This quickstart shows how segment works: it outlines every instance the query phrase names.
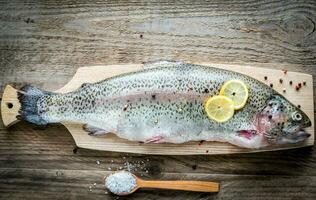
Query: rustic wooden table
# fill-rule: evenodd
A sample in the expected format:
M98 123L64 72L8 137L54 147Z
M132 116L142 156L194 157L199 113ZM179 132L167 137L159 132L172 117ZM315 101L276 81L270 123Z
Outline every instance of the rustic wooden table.
M192 62L232 63L291 70L316 75L316 25L316 2L312 0L299 2L289 1L213 1L209 2L199 1L168 2L124 1L35 1L18 1L0 2L0 92L8 82L19 86L29 83L48 90L55 90L64 85L73 75L78 67L99 64L137 63L161 59L182 60ZM7 130L0 124L0 199L117 199L115 195L107 194L102 184L102 177L114 170L128 167L145 178L160 179L187 179L219 181L222 187L218 194L212 194L176 191L141 190L127 198L134 199L316 199L316 153L314 147L285 151L238 155L210 156L156 156L102 152L75 148L74 140L62 125L52 125L43 130L26 123L20 123Z

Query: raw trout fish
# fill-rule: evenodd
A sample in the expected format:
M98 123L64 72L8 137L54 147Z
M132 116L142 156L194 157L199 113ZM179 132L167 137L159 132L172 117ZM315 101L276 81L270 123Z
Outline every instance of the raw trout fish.
M147 64L142 70L109 78L94 84L84 84L75 91L64 94L43 91L28 85L17 92L21 106L19 113L19 118L40 125L68 121L86 124L84 127L90 135L97 136L111 132L122 138L148 143L182 143L190 141L211 141L226 142L245 148L260 148L272 145L276 145L301 142L311 136L302 129L311 126L311 122L307 115L274 90L261 82L245 75L235 72L209 67L178 62L161 61ZM219 93L221 87L227 80L238 79L244 82L249 87L249 97L244 108L235 112L234 116L226 122L220 123L208 118L203 107L206 99Z

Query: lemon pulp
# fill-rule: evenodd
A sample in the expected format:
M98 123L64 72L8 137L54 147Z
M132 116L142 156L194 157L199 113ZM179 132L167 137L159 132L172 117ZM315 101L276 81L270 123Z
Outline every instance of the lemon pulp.
M218 122L224 122L228 120L233 117L234 113L234 105L233 101L229 98L228 97L219 95L219 96L210 97L206 102L205 105L205 111L208 117Z
M233 102L235 110L238 110L244 107L247 101L248 97L248 89L244 82L240 80L230 80L226 82L225 82L220 91L220 95L225 96L231 99Z

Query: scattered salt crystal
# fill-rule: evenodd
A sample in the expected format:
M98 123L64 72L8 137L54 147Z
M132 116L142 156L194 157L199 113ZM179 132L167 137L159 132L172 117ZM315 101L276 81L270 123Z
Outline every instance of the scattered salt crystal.
M96 162L97 165L100 165L100 161L98 159Z
M149 162L149 159L147 159L147 162Z
M111 170L111 167L108 167L108 170Z
M105 183L106 187L113 193L115 194L128 193L132 191L136 186L136 180L133 176L133 175L128 172L124 171L120 171L111 175L106 178Z
M96 183L95 183L92 185L96 186Z
M115 161L111 160L111 164L112 163Z
M146 163L145 165L146 160L137 160L139 161L131 161L133 162L126 161L124 162L122 167L118 167L117 169L126 169L126 171L132 172L136 172L136 171L140 172L146 170ZM148 162L150 160L148 159L147 159Z

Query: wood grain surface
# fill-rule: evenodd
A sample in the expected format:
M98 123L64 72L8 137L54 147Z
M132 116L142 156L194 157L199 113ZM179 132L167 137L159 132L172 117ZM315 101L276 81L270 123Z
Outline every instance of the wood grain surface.
M315 31L316 15L316 1L252 1L244 0L222 1L96 1L25 1L0 1L0 91L8 84L13 84L17 87L29 83L48 90L56 90L67 83L79 67L100 64L138 63L162 59L180 60L190 62L202 62L247 65L278 69L284 69L316 75L316 35ZM104 152L81 149L76 149L72 137L62 125L51 125L44 130L26 123L19 123L9 129L0 128L0 199L117 199L114 195L106 194L101 179L113 170L124 168L127 161L133 165L144 165L145 167L133 168L136 174L145 179L171 179L216 181L221 183L220 193L216 194L142 189L131 196L118 199L284 199L316 199L316 155L314 147L283 151L251 154L216 156L152 156Z
M265 148L257 149L252 149L240 148L229 143L205 141L202 146L201 141L190 142L179 144L164 143L160 144L146 143L141 143L120 138L113 134L107 134L103 136L95 137L90 136L83 128L84 124L65 121L61 123L66 127L73 137L77 147L98 150L147 154L170 155L224 154L261 152L266 151L289 149L314 145L314 124L304 130L311 135L308 139L303 142L293 144L269 146ZM286 74L282 70L278 70L266 68L257 68L252 72L252 67L248 66L221 64L200 63L201 65L234 71L247 75L268 85L273 84L273 88L295 105L299 105L301 109L305 112L311 121L314 121L313 83L312 75L295 72L287 71ZM64 86L56 91L58 93L67 93L75 91L84 84L98 82L111 77L140 70L145 67L141 64L124 64L120 65L104 65L85 67L79 68L70 81ZM1 104L1 113L3 124L7 127L18 122L17 115L21 106L17 96L17 90L9 85L4 88ZM306 84L298 91L295 89L295 85L303 82ZM270 77L266 81L264 77ZM294 84L289 84L290 80ZM279 82L282 78L282 83Z

